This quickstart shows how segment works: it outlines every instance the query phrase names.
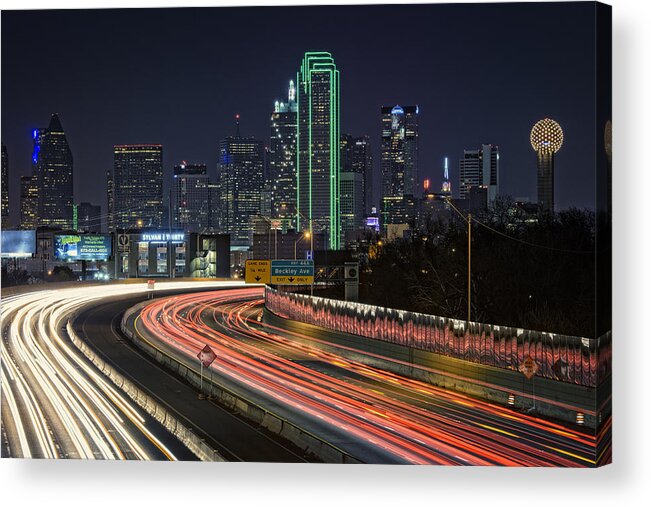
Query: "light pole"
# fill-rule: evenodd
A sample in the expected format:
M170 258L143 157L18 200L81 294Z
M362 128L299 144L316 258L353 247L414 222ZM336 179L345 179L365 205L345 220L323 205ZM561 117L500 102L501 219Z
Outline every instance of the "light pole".
M310 232L306 232L298 238L295 242L294 255L294 260L298 259L297 258L297 245L300 240L304 238L308 239L309 237L311 240L311 236L312 236Z
M306 218L297 208L297 213L306 220L308 220L309 226L309 228L310 248L312 259L313 265L314 263L314 251L313 240L312 219L310 218ZM311 285L310 286L311 292L310 290L310 295L313 296L314 278L313 276L313 281ZM296 251L295 253L295 260L296 258Z
M445 200L451 208L460 215L463 220L467 222L468 229L467 230L468 239L467 248L467 321L470 322L471 312L471 235L472 231L471 227L472 223L472 216L469 212L466 218L452 203L449 197Z
M467 297L468 301L467 314L467 319L470 323L471 309L471 228L472 218L469 212L467 221L468 223L468 267L467 271L468 279L467 285L468 291L468 295Z
M268 254L269 258L271 258L271 234L272 226L274 231L274 259L277 259L277 232L278 228L277 227L273 227L273 223L271 218L263 215L259 215L269 223Z
M312 219L306 217L298 210L297 209L297 213L304 219L308 221L309 227L309 236L311 240L310 247L313 256L314 249L313 248L313 236L312 223Z

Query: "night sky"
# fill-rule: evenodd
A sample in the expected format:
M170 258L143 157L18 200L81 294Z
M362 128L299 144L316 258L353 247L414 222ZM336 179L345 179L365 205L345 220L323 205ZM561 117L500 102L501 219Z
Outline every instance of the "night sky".
M374 198L379 199L380 106L387 105L420 105L420 177L432 177L435 189L440 185L444 157L449 155L453 188L458 191L458 161L464 149L475 149L485 142L500 146L501 192L536 199L536 157L529 143L529 131L536 120L551 116L564 128L565 142L556 159L556 208L573 206L594 208L595 162L594 3L579 3L376 6L27 11L2 11L2 138L9 155L11 224L18 222L19 176L31 173L31 129L48 125L51 113L58 111L74 156L75 200L106 205L105 171L113 166L113 144L162 143L167 186L173 166L181 160L207 163L214 176L220 139L234 134L234 114L241 114L241 135L258 137L268 144L270 115L275 99L285 99L288 80L294 79L305 50L331 51L341 74L341 133L372 136L375 169Z

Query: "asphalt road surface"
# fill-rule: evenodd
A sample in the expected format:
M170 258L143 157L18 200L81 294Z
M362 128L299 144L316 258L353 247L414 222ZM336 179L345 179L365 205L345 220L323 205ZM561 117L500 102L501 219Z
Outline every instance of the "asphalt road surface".
M167 460L197 460L195 456L156 421L137 406L76 349L68 337L65 327L74 312L80 312L75 324L78 334L115 367L156 398L228 460L301 462L306 460L289 444L284 444L211 402L198 399L194 390L153 363L121 338L115 326L122 311L149 296L144 285L106 285L53 290L39 290L2 298L2 416L1 447L3 457ZM156 295L177 293L181 291L216 289L236 285L231 283L177 283L157 283Z
M239 288L217 292L187 294L160 299L147 306L134 321L137 331L192 367L196 367L196 353L207 344L216 352L217 358L211 368L220 381L237 385L275 407L281 407L313 432L337 439L338 446L367 462L461 465L548 466L595 466L596 437L586 430L513 410L365 365L321 349L316 342L327 338L328 332L306 335L271 326L261 321L262 291L258 288Z

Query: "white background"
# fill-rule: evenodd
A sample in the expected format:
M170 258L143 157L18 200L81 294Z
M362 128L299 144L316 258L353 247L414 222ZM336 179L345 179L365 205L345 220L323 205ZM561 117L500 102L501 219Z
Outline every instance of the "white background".
M124 505L161 503L165 505L221 504L270 506L275 505L411 505L417 503L439 505L607 506L651 505L651 478L649 456L651 381L649 306L649 239L651 203L651 137L648 129L651 51L651 19L648 0L613 0L614 90L614 292L614 464L598 470L471 468L262 464L166 463L0 460L0 505ZM54 8L190 6L217 6L219 2L145 1L0 1L1 9ZM300 2L239 1L229 5L292 5Z

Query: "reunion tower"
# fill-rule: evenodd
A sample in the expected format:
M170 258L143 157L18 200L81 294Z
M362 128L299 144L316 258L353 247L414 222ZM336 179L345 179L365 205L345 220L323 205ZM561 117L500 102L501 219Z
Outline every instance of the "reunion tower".
M537 174L538 190L538 204L543 211L554 212L554 155L561 148L563 141L563 132L559 124L548 117L537 122L532 128L530 138L531 144L538 156Z

